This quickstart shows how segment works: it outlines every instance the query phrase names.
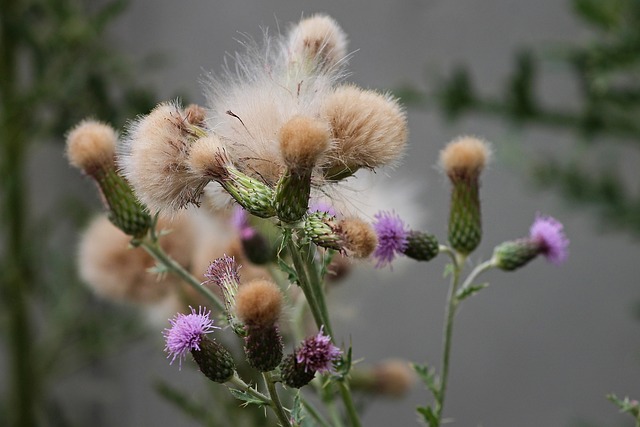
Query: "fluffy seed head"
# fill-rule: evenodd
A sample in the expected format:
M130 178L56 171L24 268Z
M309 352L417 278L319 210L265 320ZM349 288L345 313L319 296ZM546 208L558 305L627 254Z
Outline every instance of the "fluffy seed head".
M191 350L200 350L200 344L203 336L210 333L219 328L213 325L213 320L209 318L211 312L206 310L200 306L197 312L194 308L190 307L191 313L186 315L182 313L178 313L173 318L169 320L171 327L164 330L163 333L166 343L165 350L171 358L171 364L178 358L180 366L182 361Z
M196 104L191 104L186 107L184 112L186 120L191 124L199 126L203 126L206 118L206 110L202 107Z
M332 135L335 141L335 145L330 151L329 156L333 159L329 167L329 171L347 168L353 172L360 168L373 168L393 163L402 155L408 135L405 113L396 100L390 96L352 86L347 85L337 88L332 94L327 97L323 106L323 117L330 123Z
M272 282L265 280L255 280L240 287L236 296L235 305L236 314L246 325L265 327L273 326L280 316L282 309L282 294L279 288Z
M162 103L148 114L130 125L126 141L119 153L119 162L125 176L132 186L139 199L153 212L165 210L175 211L191 203L197 204L203 188L210 180L193 174L188 162L191 143L196 139L195 128L188 121L186 115L176 103Z
M330 68L340 64L346 56L347 43L347 39L346 35L334 19L326 15L318 14L308 18L304 19L295 26L290 33L288 43L288 48L293 58L300 60L312 61L315 65Z
M530 229L530 238L540 245L540 252L546 257L549 262L558 265L562 264L568 256L568 252L569 240L566 236L563 229L563 224L554 218L547 216L541 216L539 215L534 222Z
M100 216L94 220L83 234L79 246L78 257L79 275L97 295L110 300L131 302L143 304L156 304L170 293L172 289L180 285L180 281L169 274L161 278L147 271L155 265L154 259L141 248L130 247L131 238L111 223L106 216ZM160 243L162 248L181 264L188 264L190 260L188 254L192 239L188 224L180 215L170 223L161 219L159 227L171 229L171 233L161 236Z
M192 172L197 176L218 180L224 179L227 175L225 166L226 158L224 154L224 148L222 143L218 137L214 135L208 135L193 142L190 148L188 164Z
M477 178L491 158L491 150L488 143L478 138L468 136L464 136L456 139L449 143L440 153L440 164L449 177L460 177Z
M303 116L295 116L285 123L280 130L279 139L281 152L285 163L291 170L309 170L314 166L318 159L329 147L329 136L328 126L324 123L318 120Z
M316 336L305 339L300 348L297 349L295 353L297 362L305 367L305 371L330 372L333 368L333 362L340 358L342 351L331 342L331 337L324 334L322 328Z
M383 267L391 263L397 255L403 253L408 244L409 231L403 220L394 212L387 212L383 211L378 213L374 216L375 220L373 226L377 236L378 243L374 253L374 256L377 261L376 267Z
M113 167L117 140L117 133L111 126L94 120L84 120L77 125L67 134L66 143L66 153L71 165L91 175L98 169L109 167Z
M375 380L375 387L377 392L395 398L399 398L405 395L412 388L416 381L416 376L414 372L406 361L395 359L391 359L377 364L373 369L373 373Z
M338 224L338 229L347 250L356 258L366 258L374 251L377 245L377 236L370 224L358 218L352 217L341 220Z

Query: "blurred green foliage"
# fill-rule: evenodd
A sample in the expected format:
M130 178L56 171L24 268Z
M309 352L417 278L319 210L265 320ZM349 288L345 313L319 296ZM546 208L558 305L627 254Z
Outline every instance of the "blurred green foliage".
M582 42L569 45L557 43L550 49L523 49L514 56L514 65L501 95L488 95L479 92L468 66L459 66L446 77L428 78L426 91L409 86L396 91L409 106L436 108L450 121L469 115L483 115L505 119L517 128L536 126L573 132L575 139L572 146L573 156L551 155L533 162L530 173L541 187L555 189L568 201L579 207L589 207L601 220L604 226L628 232L636 237L640 237L640 194L624 179L616 161L595 171L586 154L606 145L608 154L620 149L640 153L640 2L636 0L572 0L575 15L591 28L593 36ZM578 106L555 107L547 106L539 94L539 86L543 77L541 70L549 64L566 71L578 92ZM640 182L640 170L636 169L633 184Z
M33 196L29 185L36 181L27 175L27 167L32 148L37 144L57 143L61 148L66 130L87 115L121 126L126 118L148 111L155 103L153 92L143 84L131 62L112 47L106 36L109 25L126 7L124 0L92 2L88 0L0 0L0 238L0 347L6 355L6 381L0 401L0 424L4 426L67 425L85 422L66 416L76 411L78 402L67 401L52 391L58 379L98 360L120 343L142 333L129 311L98 302L77 279L72 249L51 238L61 229L75 230L89 212L74 200L72 213L68 206L69 199L50 210L44 218L34 218L29 201ZM54 183L37 182L38 187Z

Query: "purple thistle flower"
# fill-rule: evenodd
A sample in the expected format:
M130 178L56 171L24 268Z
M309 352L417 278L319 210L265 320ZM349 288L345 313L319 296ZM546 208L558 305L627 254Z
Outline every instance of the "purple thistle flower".
M173 319L169 319L170 328L166 328L163 332L166 342L165 351L169 353L167 358L172 357L170 365L178 358L180 367L182 361L191 350L200 350L200 343L204 335L213 332L214 329L221 329L213 325L213 320L209 318L211 311L206 312L203 307L200 306L197 313L194 308L190 307L191 314L178 313Z
M246 240L250 239L255 236L256 232L255 228L250 225L248 218L248 213L245 209L238 205L236 205L233 210L231 218L231 225L239 232L241 239Z
M211 282L222 288L224 288L225 283L232 282L239 283L240 279L239 274L239 267L235 261L235 257L230 257L225 254L222 257L218 258L211 263L204 275L209 280L206 282Z
M402 253L406 250L408 243L408 237L409 231L404 222L395 212L381 211L374 216L375 220L373 226L378 238L378 245L374 252L373 256L377 259L376 267L383 267L393 261L398 253Z
M558 265L562 264L566 259L568 255L568 250L569 240L566 236L563 230L563 225L557 220L549 216L544 216L538 215L535 220L530 229L530 238L540 245L540 252L546 257L549 262Z
M324 334L322 328L317 335L304 340L301 347L295 353L297 363L304 365L306 371L316 371L320 373L330 371L333 367L333 362L337 360L343 352L340 349L332 344L330 336Z
M337 213L335 209L329 202L322 200L317 200L311 204L308 210L309 213L319 212L323 212L336 217Z

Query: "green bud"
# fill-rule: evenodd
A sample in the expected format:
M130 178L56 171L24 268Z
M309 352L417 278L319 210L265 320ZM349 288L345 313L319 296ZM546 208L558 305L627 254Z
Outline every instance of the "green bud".
M499 245L494 249L493 258L496 266L501 269L507 271L513 271L525 265L536 257L540 252L540 245L537 243L529 239L520 239L518 240L505 242Z
M420 261L429 261L439 254L439 244L436 237L433 235L428 233L416 231L411 231L407 237L407 246L403 253L410 258Z
M225 178L219 180L224 189L245 209L252 214L262 218L269 218L276 215L276 211L273 205L274 193L272 189L265 184L258 180L250 177L240 171L233 166L227 165L225 170L226 174Z
M301 174L292 172L291 170L287 170L283 176L279 180L276 188L275 203L277 214L280 220L287 223L294 223L299 221L307 213L311 182L311 171L305 171Z
M138 201L126 180L117 173L115 167L97 170L92 176L96 181L100 189L105 204L108 210L108 216L111 222L125 233L134 237L141 237L145 235L152 223L152 219L142 204Z
M251 366L262 372L267 372L276 368L281 362L283 355L283 345L282 338L278 329L275 325L267 327L251 326L246 325L247 334L245 338L245 353L248 361Z
M315 376L315 371L311 370L306 370L304 365L297 362L295 354L290 354L285 357L280 368L282 381L286 386L294 388L300 388L308 384Z
M223 383L231 379L235 371L235 364L231 355L220 343L204 336L203 336L199 344L201 350L192 349L191 352L194 359L198 365L202 373L214 382Z
M325 212L320 212L319 211L308 214L304 219L303 227L306 239L321 247L329 249L339 250L343 249L341 237L334 231L337 225L335 217Z
M464 177L458 179L452 180L453 186L451 197L451 206L448 230L448 239L454 249L463 254L468 254L474 251L481 241L482 235L481 210L479 196L479 182L477 177Z

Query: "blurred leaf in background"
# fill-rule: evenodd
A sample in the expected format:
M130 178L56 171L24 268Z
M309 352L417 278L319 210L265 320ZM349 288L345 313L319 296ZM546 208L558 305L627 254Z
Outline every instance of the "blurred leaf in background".
M128 310L99 303L78 281L75 271L73 250L52 237L57 230L66 227L76 230L90 211L77 200L66 199L42 218L36 218L29 203L33 193L29 186L35 180L27 175L28 160L35 145L63 143L66 130L83 118L89 116L121 127L125 119L146 112L156 103L153 91L138 78L142 73L110 44L106 36L109 24L125 10L127 2L122 0L94 2L86 0L0 0L0 238L0 347L6 355L5 373L7 380L1 391L0 424L9 426L68 425L89 422L66 417L78 403L66 401L52 392L56 379L100 359L117 345L143 333ZM39 187L55 183L38 182Z
M624 176L619 164L630 152L634 157L640 153L640 4L637 0L572 0L573 11L591 30L593 35L583 42L567 45L559 43L544 49L526 48L514 55L514 67L501 95L484 94L477 90L472 74L467 66L459 66L447 76L429 76L426 91L410 85L396 91L408 105L421 108L434 108L440 111L447 120L454 121L468 115L482 115L504 119L518 129L537 127L572 132L575 136L571 146L537 159L527 165L535 182L542 188L554 189L566 200L577 207L587 207L600 219L603 226L624 231L640 239L640 189L633 186L640 181L640 169L635 168L632 179ZM553 65L555 69L565 70L578 91L578 101L557 107L551 106L539 95L541 82L544 77L540 71L548 65ZM603 151L607 154L604 163L601 155Z

